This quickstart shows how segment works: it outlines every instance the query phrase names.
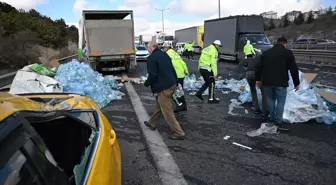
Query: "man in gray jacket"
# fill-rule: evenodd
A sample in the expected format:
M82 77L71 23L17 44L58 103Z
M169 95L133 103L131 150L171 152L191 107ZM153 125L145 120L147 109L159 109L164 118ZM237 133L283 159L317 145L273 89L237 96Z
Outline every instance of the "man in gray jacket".
M247 64L246 77L247 80L250 87L250 90L252 98L253 107L256 115L260 115L261 113L263 121L265 121L266 120L268 116L267 105L267 97L263 87L260 87L260 88L262 95L262 112L258 101L256 83L256 77L255 72L261 64L260 57L261 59L261 55L258 55L253 58L249 58L245 59Z

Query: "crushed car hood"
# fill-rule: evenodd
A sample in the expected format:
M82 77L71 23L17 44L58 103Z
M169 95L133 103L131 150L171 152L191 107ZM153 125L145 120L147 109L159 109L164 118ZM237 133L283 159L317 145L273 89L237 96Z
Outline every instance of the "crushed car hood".
M51 111L74 110L99 110L99 108L90 98L83 96L75 94L66 94L60 93L52 94L54 93L48 94L49 93L43 94L28 94L16 95L4 92L0 92L0 122L5 119L9 116L17 112L26 111L32 111L47 112Z

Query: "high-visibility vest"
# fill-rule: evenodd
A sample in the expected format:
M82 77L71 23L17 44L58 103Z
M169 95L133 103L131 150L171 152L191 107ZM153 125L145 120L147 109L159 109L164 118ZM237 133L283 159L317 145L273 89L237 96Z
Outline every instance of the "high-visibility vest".
M253 54L255 55L255 51L252 44L246 44L244 47L244 52L245 56Z
M205 69L209 71L210 72L212 71L214 76L217 76L218 73L217 72L218 52L218 51L216 47L212 44L211 45L203 49L199 60L199 64L198 69Z
M183 60L179 54L172 49L170 49L166 52L171 59L177 76L177 78L184 78L185 76L185 74L189 74L188 69L186 64Z

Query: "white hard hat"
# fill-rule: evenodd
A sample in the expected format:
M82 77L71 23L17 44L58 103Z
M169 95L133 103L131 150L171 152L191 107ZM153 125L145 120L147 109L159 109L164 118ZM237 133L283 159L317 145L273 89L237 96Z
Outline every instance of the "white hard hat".
M159 38L157 44L163 44L164 42L160 39Z
M245 43L250 44L250 40L246 40L248 41Z
M216 40L212 43L220 46L221 46L221 41L220 40Z

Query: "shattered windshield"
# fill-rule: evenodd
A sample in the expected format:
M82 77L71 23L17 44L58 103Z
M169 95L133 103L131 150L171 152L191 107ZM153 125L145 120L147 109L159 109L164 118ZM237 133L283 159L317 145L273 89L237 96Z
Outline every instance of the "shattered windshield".
M164 38L164 41L173 41L174 39L174 37L172 36L164 36L163 40Z
M137 46L137 50L147 50L146 47L142 46Z

